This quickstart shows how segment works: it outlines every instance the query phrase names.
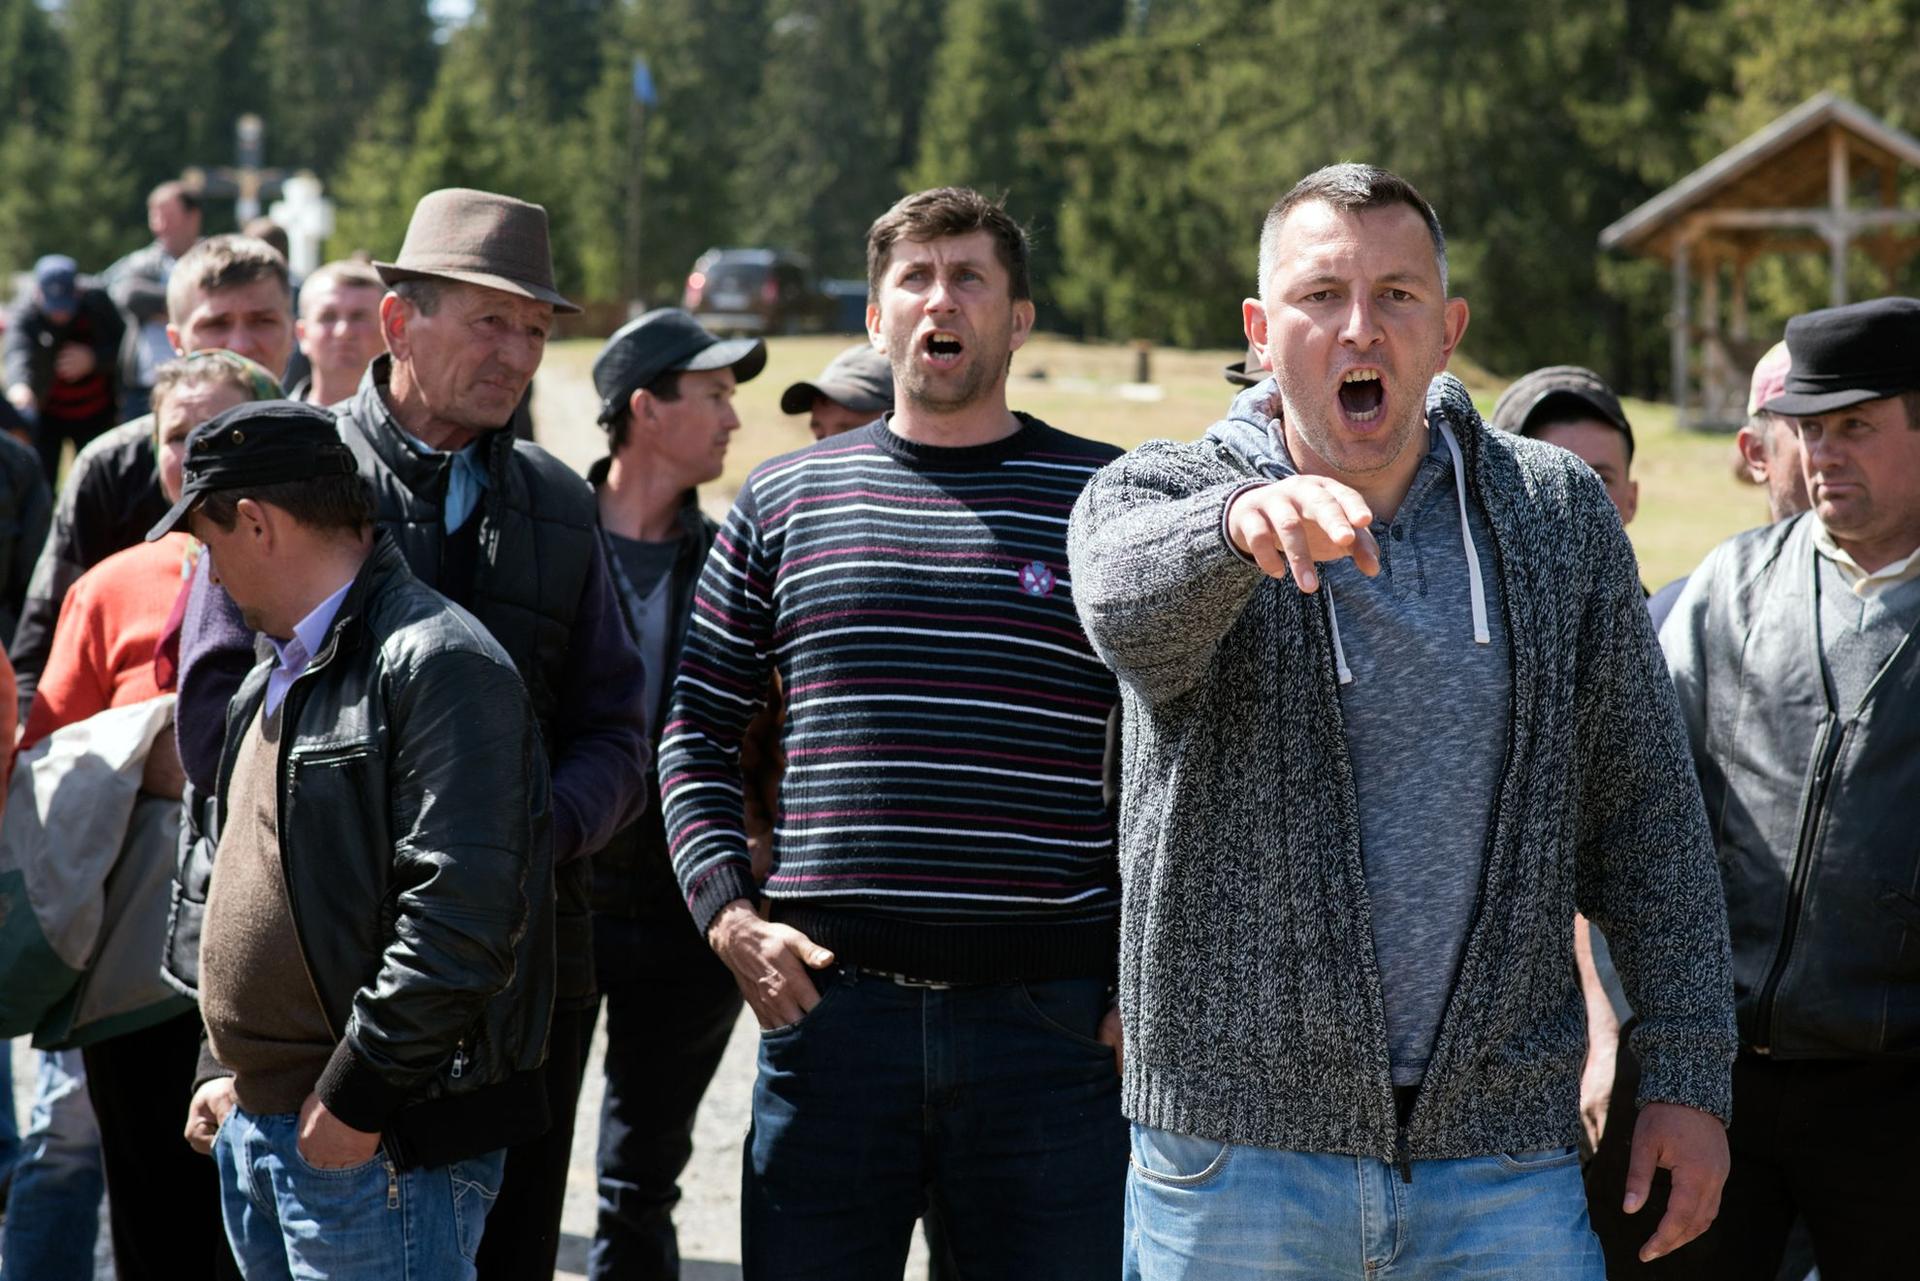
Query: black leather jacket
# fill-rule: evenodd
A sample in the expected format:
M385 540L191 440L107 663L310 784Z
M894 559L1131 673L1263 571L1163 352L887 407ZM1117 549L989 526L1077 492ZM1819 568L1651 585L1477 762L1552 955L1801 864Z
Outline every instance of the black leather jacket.
M389 1154L402 1166L436 1165L493 1150L541 1132L548 1122L540 1078L556 985L547 769L525 690L506 654L473 617L418 582L389 536L376 534L374 550L340 607L328 639L285 696L279 783L279 838L290 906L307 971L339 1044L315 1091L338 1118L357 1129L381 1132ZM261 706L273 661L254 668L231 704L218 788L222 808L240 742Z
M1661 635L1694 749L1727 897L1737 1017L1743 1046L1780 1058L1816 1059L1920 1055L1920 780L1920 639L1909 634L1857 707L1834 707L1825 679L1818 632L1812 516L1742 534L1715 550L1697 573Z

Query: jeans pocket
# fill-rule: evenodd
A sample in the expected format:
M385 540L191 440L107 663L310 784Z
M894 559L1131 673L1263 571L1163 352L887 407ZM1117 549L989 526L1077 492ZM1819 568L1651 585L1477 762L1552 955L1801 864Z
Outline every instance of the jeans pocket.
M503 1149L477 1158L452 1163L449 1169L457 1246L465 1260L473 1262L483 1235L486 1219L498 1197L504 1166L505 1153Z
M1017 982L1013 984L1015 1004L1021 1014L1048 1033L1110 1058L1114 1049L1097 1038L1099 1026L1111 1004L1102 985L1090 980L1055 980L1041 983Z
M1231 1143L1179 1134L1136 1123L1130 1126L1131 1165L1139 1175L1150 1182L1170 1187L1185 1188L1198 1187L1217 1178L1226 1165L1232 1150Z
M320 1180L345 1182L361 1178L375 1171L385 1171L385 1156L379 1149L366 1161L347 1167L321 1167L313 1165L300 1150L296 1134L290 1145L292 1162L298 1173Z
M1567 1145L1526 1151L1497 1154L1497 1159L1503 1169L1513 1173L1530 1173L1560 1168L1575 1163L1580 1159L1578 1146Z
M786 1038L799 1032L802 1028L815 1025L825 1013L824 1009L839 990L849 982L844 976L834 973L825 978L827 972L811 972L809 977L814 980L818 994L818 999L812 1008L804 1011L795 1021L772 1028L761 1028L760 1033L763 1040Z

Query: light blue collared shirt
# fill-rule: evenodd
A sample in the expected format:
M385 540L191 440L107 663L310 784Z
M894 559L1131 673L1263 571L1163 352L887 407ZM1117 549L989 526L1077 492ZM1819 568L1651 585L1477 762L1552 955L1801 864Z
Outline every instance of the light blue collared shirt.
M486 468L479 455L480 440L475 440L460 450L451 452L451 467L444 504L444 526L447 533L456 532L468 519L478 504L481 493L489 487L490 481ZM410 446L424 456L438 452L402 427L400 433Z
M291 684L307 667L324 641L342 603L352 585L350 581L324 600L294 626L292 638L284 642L274 637L267 637L279 657L279 665L270 673L265 696L265 711L270 715L277 711Z

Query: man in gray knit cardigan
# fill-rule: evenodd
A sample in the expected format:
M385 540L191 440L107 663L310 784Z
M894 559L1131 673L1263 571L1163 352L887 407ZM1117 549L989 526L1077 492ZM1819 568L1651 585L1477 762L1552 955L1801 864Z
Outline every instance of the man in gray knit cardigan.
M1076 602L1093 645L1120 677L1123 701L1121 1007L1127 1040L1123 1105L1134 1126L1127 1210L1129 1277L1370 1277L1390 1262L1400 1278L1602 1278L1577 1167L1578 1091L1586 1032L1571 943L1576 909L1604 928L1641 1022L1633 1046L1645 1066L1626 1208L1643 1204L1656 1169L1671 1171L1673 1195L1642 1256L1661 1256L1712 1221L1725 1171L1733 1031L1725 912L1685 735L1619 520L1599 479L1571 453L1488 430L1459 382L1441 372L1467 325L1466 303L1447 297L1444 240L1430 206L1402 179L1365 165L1338 165L1309 176L1273 207L1261 236L1260 297L1244 303L1246 333L1275 375L1239 395L1230 416L1193 444L1151 443L1103 469L1076 504L1069 539Z

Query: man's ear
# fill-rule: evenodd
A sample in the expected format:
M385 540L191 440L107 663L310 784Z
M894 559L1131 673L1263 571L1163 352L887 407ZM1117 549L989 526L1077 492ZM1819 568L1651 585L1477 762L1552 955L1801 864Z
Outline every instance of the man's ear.
M1242 300L1243 330L1250 347L1259 353L1266 368L1273 368L1267 350L1268 340L1268 324L1264 303L1258 298L1249 297Z
M182 346L179 327L169 321L165 328L166 339L170 348L177 354L182 355L186 354Z
M379 308L379 317L381 329L387 347L395 361L405 361L410 345L407 329L412 316L412 307L396 293L388 292L383 296Z
M888 354L880 322L880 314L877 306L871 299L867 305L865 312L866 329L870 344L874 349L884 355Z
M1013 325L1010 337L1010 351L1017 351L1028 339L1036 322L1036 306L1030 299L1021 299L1013 302Z
M1469 306L1464 298L1455 297L1446 300L1444 314L1445 338L1439 369L1435 373L1443 370L1466 332L1469 320Z
M271 550L278 534L276 515L272 510L250 497L242 497L236 504L236 531L253 540L258 548L264 551Z
M1746 478L1756 485L1765 486L1769 480L1770 461L1767 454L1766 443L1752 427L1743 425L1738 431L1736 437L1736 448L1741 460L1741 470Z

